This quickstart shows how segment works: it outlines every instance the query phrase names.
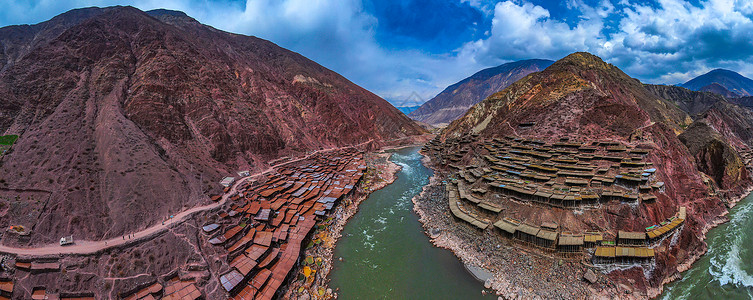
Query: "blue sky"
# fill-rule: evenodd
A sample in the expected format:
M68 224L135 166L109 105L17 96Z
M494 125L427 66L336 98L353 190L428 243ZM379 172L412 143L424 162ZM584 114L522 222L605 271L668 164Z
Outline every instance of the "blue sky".
M558 59L574 51L588 51L623 69L627 74L649 83L680 83L716 68L727 68L753 78L753 1L711 0L678 1L578 0L551 1L423 0L91 0L0 0L4 9L0 10L0 26L41 22L70 9L89 6L132 5L144 10L164 8L184 11L201 22L223 30L260 37L302 54L396 104L428 100L447 86L485 68L516 60L534 58Z

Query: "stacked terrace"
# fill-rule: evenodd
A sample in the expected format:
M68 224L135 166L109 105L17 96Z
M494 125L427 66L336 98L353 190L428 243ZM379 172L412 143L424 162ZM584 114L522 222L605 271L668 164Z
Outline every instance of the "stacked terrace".
M518 201L529 201L557 207L569 208L583 206L595 206L604 201L617 200L625 202L653 201L657 198L651 192L663 188L663 183L656 181L654 174L657 170L645 159L650 150L639 148L633 148L614 142L572 142L565 140L549 144L540 141L509 137L503 140L496 139L482 144L488 154L483 156L492 171L483 178L490 182L490 188Z
M655 194L663 191L664 183L656 180L656 170L648 159L650 149L637 145L629 145L612 141L576 141L565 139L550 141L512 137L475 142L467 136L460 138L449 138L445 142L435 139L426 144L422 150L437 166L449 166L446 187L451 212L456 218L482 230L492 226L505 237L545 251L567 254L594 253L594 262L624 263L652 261L655 253L652 246L681 227L686 217L686 208L680 207L674 216L641 232L629 232L616 229L599 229L604 231L569 232L550 220L537 225L521 219L515 214L521 209L541 212L553 209L571 211L600 208L604 205L637 205L653 203L657 198ZM614 237L614 240L605 240L605 236ZM611 258L600 255L613 253ZM512 207L516 208L509 212L505 211Z
M337 203L354 192L367 167L362 154L353 150L318 155L305 161L280 167L262 184L252 183L240 186L238 194L231 196L232 204L228 211L220 213L221 222L206 225L201 229L208 234L208 243L226 249L228 256L227 265L219 280L224 289L232 299L272 299L283 284L300 256L302 244L316 223L317 217L327 215Z
M501 193L514 200L538 203L563 208L594 207L603 202L614 200L636 203L641 202L651 202L656 200L655 192L663 189L663 182L656 181L655 174L656 170L646 157L649 153L648 149L627 146L616 142L599 141L589 142L572 142L566 139L551 144L537 140L508 137L504 139L494 139L480 143L483 147L474 151L475 155L482 157L485 163L479 166L460 166L446 162L459 162L468 152L469 145L464 143L462 139L450 141L443 143L433 140L424 147L424 152L438 160L440 164L446 164L458 171L455 177L473 186L479 179L488 183L488 189Z
M16 289L16 294L14 297L14 281L10 278L0 278L0 300L7 299L17 299L21 295L26 299L94 299L94 293L89 291L70 292L62 291L53 293L49 293L46 286L41 285L32 287L31 291L24 289ZM37 259L23 258L14 258L12 265L7 263L5 271L15 269L14 278L22 278L34 276L43 276L46 274L60 272L66 268L61 268L61 263L53 258L41 258ZM19 290L21 291L19 296ZM30 291L30 297L28 296Z

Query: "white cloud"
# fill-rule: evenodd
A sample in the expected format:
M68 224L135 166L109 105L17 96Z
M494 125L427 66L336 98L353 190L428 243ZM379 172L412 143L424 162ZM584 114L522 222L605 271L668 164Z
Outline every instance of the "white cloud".
M396 50L383 48L375 39L375 30L378 20L364 11L360 0L247 0L244 5L220 5L209 1L187 0L132 0L125 4L117 0L98 0L86 4L92 6L131 5L143 10L162 8L180 10L201 22L222 30L255 36L272 41L283 47L297 52L341 74L352 81L387 99L398 100L406 99L414 92L427 101L447 86L473 73L483 67L475 63L472 58L456 54L436 55L426 54L419 50ZM0 19L9 24L36 23L73 8L82 7L79 0L42 0L35 2L13 2L0 11Z
M565 4L580 18L570 23L552 17L552 13L543 7L521 0L498 2L487 0L461 0L481 10L491 21L491 29L481 39L469 41L457 50L440 55L427 53L419 49L396 50L383 47L375 38L375 31L380 20L365 12L361 0L248 0L243 4L218 5L214 1L198 0L131 0L126 2L143 10L162 8L180 10L202 22L222 30L258 36L297 52L343 75L354 82L387 99L399 100L406 99L415 91L421 98L429 99L446 87L483 68L519 59L538 58L558 59L574 51L589 51L620 67L630 75L651 83L678 83L717 67L728 68L753 78L753 69L749 61L753 61L753 3L745 0L708 0L696 5L677 0L659 0L657 4L650 6L625 0L603 0L592 7L583 0L570 0ZM32 23L48 19L64 11L82 6L79 0L40 0L3 3L0 19L7 24ZM86 4L102 6L123 4L122 0L96 0Z
M716 0L701 2L698 7L686 2L675 0L660 0L658 8L637 4L627 6L623 11L625 16L620 20L619 31L612 36L612 41L615 46L610 56L630 74L649 82L666 83L682 82L711 69L723 66L742 73L751 70L742 68L753 55L753 22L743 12L750 4L742 1Z
M375 30L379 20L364 12L361 2L356 0L248 0L244 9L226 9L220 12L210 7L203 8L183 7L180 2L175 5L202 22L227 31L252 35L273 41L281 46L300 53L335 71L384 98L397 102L409 98L414 92L427 101L447 86L471 74L482 67L462 55L430 55L418 50L399 50L385 49L375 40Z
M570 27L567 23L550 18L550 12L543 7L527 3L517 4L511 1L496 3L492 24L491 36L487 38L468 43L462 51L475 53L477 60L489 63L496 63L507 60L513 60L531 58L541 58L558 59L572 52L578 51L597 50L605 44L601 33L603 26L601 15L612 10L611 5L596 9L588 7L589 16L578 22L576 26ZM582 3L576 3L580 7L587 7Z
M461 52L468 53L483 64L490 64L512 59L539 58L558 59L572 52L579 51L591 52L620 67L630 75L651 83L679 83L718 67L728 68L750 77L752 71L748 63L753 57L753 22L750 15L753 10L753 5L749 1L711 0L702 2L697 6L678 0L660 0L653 6L620 1L617 7L607 0L602 0L598 6L590 6L581 0L569 0L566 5L579 13L581 19L571 26L563 21L551 18L550 12L544 8L527 2L508 1L497 3L494 10L491 33L489 37L467 43ZM616 28L604 28L606 19L617 20Z

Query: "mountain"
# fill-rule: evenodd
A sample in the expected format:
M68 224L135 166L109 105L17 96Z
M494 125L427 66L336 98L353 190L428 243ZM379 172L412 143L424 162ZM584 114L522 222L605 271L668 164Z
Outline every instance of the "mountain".
M688 113L694 116L694 122L677 137L688 149L695 159L700 171L714 179L721 188L728 189L748 180L749 175L738 150L753 146L753 111L730 102L724 97L716 93L691 91L681 86L645 85L645 87L661 98L673 103Z
M439 136L439 142L499 139L509 136L516 136L548 142L567 140L585 144L600 141L615 141L650 150L646 158L656 170L656 180L663 182L663 190L655 194L658 198L654 203L641 203L633 207L607 205L590 211L587 216L568 211L556 210L557 218L572 223L594 224L594 220L602 220L599 226L610 230L643 231L647 227L663 221L680 207L687 207L688 220L683 230L673 238L672 244L656 251L655 267L648 273L634 270L614 271L607 275L612 279L635 287L648 297L654 297L659 294L666 279L677 275L679 265L691 262L706 251L706 245L702 240L702 232L727 212L726 202L741 198L752 183L736 142L727 136L741 137L745 130L732 129L731 124L744 127L750 126L732 119L745 117L735 114L746 110L733 110L722 107L730 103L703 98L699 104L690 103L694 98L677 101L690 111L702 110L704 106L711 105L695 121L677 105L651 92L664 88L647 87L637 80L630 77L614 66L589 53L574 53L554 63L543 71L529 75L472 107L464 116L448 125ZM687 89L662 91L667 95L689 94ZM484 148L479 145L470 147L476 156L483 155ZM531 218L551 216L551 211L543 210Z
M725 87L718 83L715 82L703 87L698 91L704 92L708 92L717 94L727 98L733 98L740 97L740 95L736 93L730 91L725 88Z
M694 122L705 122L707 126L714 128L714 131L724 136L725 140L739 148L749 147L753 146L753 110L745 107L743 100L747 97L739 98L734 98L729 100L717 94L709 92L698 92L675 86L653 85L646 84L645 87L661 98L676 104L680 108L694 117Z
M503 64L499 66L482 70L459 82L448 87L439 94L422 105L409 115L412 119L436 126L441 126L460 117L472 106L490 95L503 89L518 80L531 73L540 71L552 64L554 62L549 60L532 59Z
M744 182L750 180L750 176L743 159L738 150L744 145L749 145L753 136L751 129L751 120L753 120L753 113L745 109L738 110L728 107L723 103L718 103L702 117L693 122L678 138L688 149L695 159L699 170L713 179L718 186L723 189L734 188Z
M719 91L727 94L731 93L737 96L753 96L753 80L752 80L732 71L723 69L716 69L697 77L683 84L682 86L691 90L698 91Z
M301 155L317 149L362 144L373 147L425 133L423 129L387 102L336 73L302 56L259 38L224 32L202 24L180 12L161 10L144 12L132 7L75 9L38 25L0 27L0 48L5 49L0 60L0 133L20 135L11 153L2 157L0 169L0 191L10 193L34 193L39 201L26 205L22 213L16 212L0 218L3 226L21 224L33 229L31 244L58 242L60 236L73 234L80 239L97 239L116 236L157 223L162 217L208 201L208 194L219 191L218 180L239 170L262 170L268 168L267 162L278 157Z
M748 97L731 98L729 101L737 104L741 106L753 109L753 96L746 96Z
M467 114L449 125L444 134L462 135L464 133L478 133L484 136L531 133L535 132L539 134L584 137L589 136L605 138L614 136L627 137L635 130L659 121L677 132L693 121L688 115L673 104L658 97L644 87L638 80L631 78L615 67L588 53L574 53L560 60L541 72L530 74L507 88L492 95L469 110Z
M723 102L727 100L722 95L711 92L703 92L693 91L686 88L676 86L660 85L645 84L644 87L659 97L675 104L682 110L691 115L695 115L706 111L718 102Z

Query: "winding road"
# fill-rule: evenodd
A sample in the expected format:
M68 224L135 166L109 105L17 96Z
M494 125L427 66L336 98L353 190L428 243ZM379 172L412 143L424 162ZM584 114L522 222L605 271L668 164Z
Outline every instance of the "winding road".
M116 237L108 240L94 241L87 241L83 240L77 241L72 245L63 246L56 244L33 248L20 248L4 246L0 245L0 253L21 255L26 256L42 256L66 254L75 254L79 255L92 254L102 251L109 248L113 248L129 244L133 244L150 239L159 234L167 230L172 226L182 223L188 217L195 213L213 209L219 207L225 203L229 197L236 193L238 188L241 184L249 179L268 173L272 168L263 172L239 179L232 187L230 191L222 196L221 200L211 204L196 207L180 212L173 217L165 221L135 233L130 234L131 236L124 239Z
M62 246L58 244L52 244L44 246L32 248L19 248L0 245L0 254L11 254L28 257L59 255L84 255L93 254L107 249L136 244L151 239L167 230L172 226L178 225L195 213L213 209L221 206L233 195L237 192L237 188L243 183L249 179L264 175L270 172L280 166L300 161L306 159L320 152L328 152L341 149L356 147L372 142L373 139L353 146L330 148L318 150L299 158L270 166L268 169L240 179L235 182L230 190L222 196L221 200L211 204L195 207L181 212L163 222L134 233L129 234L126 238L120 237L97 241L76 240L73 245Z
M249 179L264 175L281 166L306 159L318 153L350 148L356 148L364 145L373 142L373 138L360 144L343 147L336 147L318 150L299 158L270 166L268 169L240 179L234 183L230 191L222 196L220 201L207 205L195 207L181 212L163 222L134 233L129 234L125 239L118 237L107 240L94 241L78 240L72 245L62 246L58 244L52 244L44 246L31 248L19 248L0 245L0 254L10 254L28 257L48 256L59 255L85 255L94 254L112 248L116 248L136 244L151 239L167 230L171 227L182 223L189 217L195 213L217 208L221 206L233 195L237 192L237 188L243 183Z

